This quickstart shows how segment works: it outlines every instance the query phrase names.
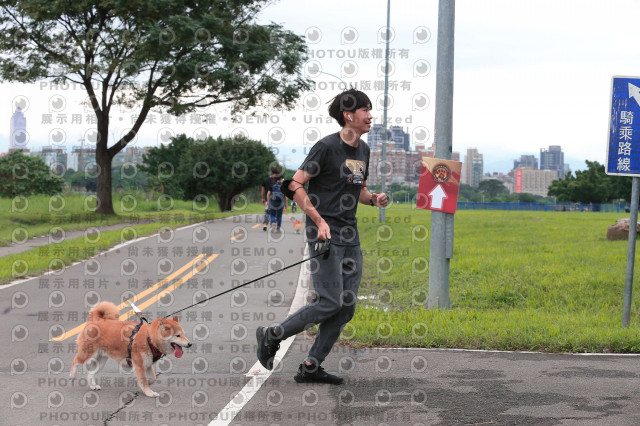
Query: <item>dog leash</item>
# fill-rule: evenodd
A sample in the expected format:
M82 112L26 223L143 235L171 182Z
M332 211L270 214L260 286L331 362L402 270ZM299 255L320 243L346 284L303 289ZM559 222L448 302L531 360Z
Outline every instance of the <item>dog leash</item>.
M316 255L302 260L278 270L255 279L246 283L237 286L219 293L204 300L200 301L165 316L162 318L167 318L192 307L218 297L235 290L263 279L280 272L298 265L321 256L325 259L329 258L330 250L330 238L315 244Z
M293 217L291 214L286 213L286 215L291 222L294 223L295 223L296 219L294 218Z

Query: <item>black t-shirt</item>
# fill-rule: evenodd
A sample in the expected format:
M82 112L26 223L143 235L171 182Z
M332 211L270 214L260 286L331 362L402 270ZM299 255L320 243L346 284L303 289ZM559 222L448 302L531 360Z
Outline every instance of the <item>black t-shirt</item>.
M270 177L265 178L262 184L263 189L264 187L264 192L263 196L266 200L266 198L269 190L270 191L271 190L274 180L273 178L269 176Z
M368 176L370 153L370 148L364 141L360 140L357 147L352 147L341 140L339 133L335 133L320 140L312 147L307 157L299 168L312 176L307 190L310 200L318 212L330 227L332 244L355 246L360 245L357 227L356 213L361 189ZM307 218L306 232L308 241L313 242L317 240L317 227L311 219Z

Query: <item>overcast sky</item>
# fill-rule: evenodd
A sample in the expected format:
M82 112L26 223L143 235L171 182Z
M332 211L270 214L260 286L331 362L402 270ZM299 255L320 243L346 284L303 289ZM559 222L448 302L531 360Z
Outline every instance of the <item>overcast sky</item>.
M589 1L458 0L456 6L453 147L463 158L467 148L477 148L484 156L485 172L496 171L507 172L521 154L539 154L540 148L561 144L572 170L584 169L584 159L605 162L611 77L615 75L640 76L640 55L636 54L640 41L640 2L619 0L613 2ZM362 2L282 0L266 8L259 17L262 22L274 21L307 38L311 56L304 73L318 84L316 88L302 97L297 108L292 112L260 111L269 114L269 120L261 123L244 115L239 123L232 123L225 107L210 108L205 112L216 116L216 123L144 124L135 146L158 145L162 132L221 135L243 132L277 149L279 158L290 168L296 168L311 145L320 137L340 129L327 118L326 103L346 84L363 89L373 100L376 123L382 123L381 103L383 75L380 68L384 55L384 28L386 24L386 0ZM391 39L392 57L390 124L403 126L412 136L412 140L431 143L434 129L437 28L437 0L394 0L391 5ZM76 145L78 139L93 128L81 103L86 96L81 88L57 89L38 84L31 86L3 83L0 114L6 124L0 127L0 152L8 149L9 122L16 100L26 98L28 107L25 111L31 149L48 144L52 134L63 130L66 146ZM111 141L130 127L132 110L118 109L112 119ZM55 123L57 114L83 114L81 123ZM64 97L63 109L52 108L52 100ZM43 123L43 115L53 114L54 123Z

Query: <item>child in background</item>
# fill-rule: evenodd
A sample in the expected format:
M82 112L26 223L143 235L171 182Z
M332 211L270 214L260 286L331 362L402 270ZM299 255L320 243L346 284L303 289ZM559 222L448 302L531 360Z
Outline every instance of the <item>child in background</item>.
M269 202L271 225L272 229L280 230L281 226L283 209L286 207L286 198L281 188L283 181L283 175L280 174L275 177L273 184L267 195Z

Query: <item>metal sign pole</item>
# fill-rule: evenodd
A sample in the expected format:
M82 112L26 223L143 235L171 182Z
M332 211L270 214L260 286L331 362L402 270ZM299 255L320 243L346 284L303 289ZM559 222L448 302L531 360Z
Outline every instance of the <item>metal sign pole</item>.
M632 187L628 244L623 310L622 328L629 326L632 300L634 267L637 229L640 169L640 77L624 76L613 76L611 82L611 97L608 121L609 127L607 146L607 158L605 171L608 175L632 177Z
M451 159L452 145L453 76L454 72L454 35L455 13L455 0L440 0L438 13L437 65L436 72L436 105L435 118L436 158ZM431 217L429 280L429 287L427 303L427 309L440 308L450 309L451 304L449 296L449 255L453 253L453 215L447 220L448 213L432 211Z
M627 258L624 298L623 310L622 327L628 327L630 322L630 313L632 300L633 282L634 266L636 245L637 227L639 192L639 187L640 177L633 177L632 182L632 189L630 213L629 234Z

